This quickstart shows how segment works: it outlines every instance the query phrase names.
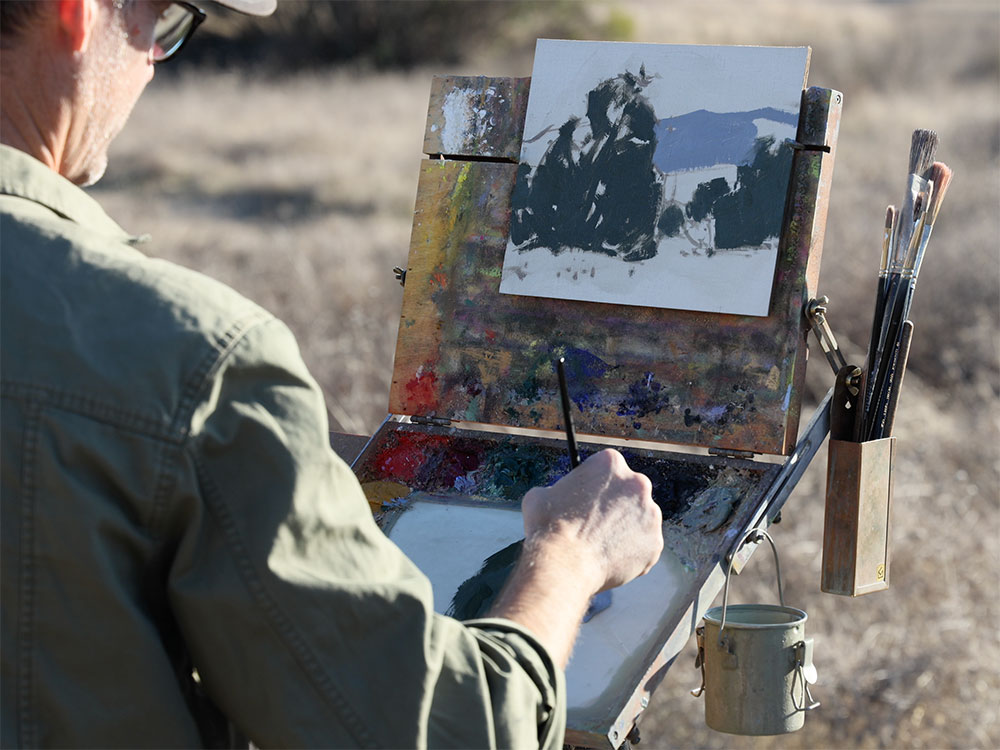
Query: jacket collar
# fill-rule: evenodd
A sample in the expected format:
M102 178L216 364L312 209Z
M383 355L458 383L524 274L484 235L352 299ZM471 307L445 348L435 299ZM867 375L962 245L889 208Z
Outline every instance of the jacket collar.
M108 216L97 202L79 187L28 154L6 145L0 144L0 193L23 198L45 206L59 215L88 229L112 236L131 245L142 240L130 235Z

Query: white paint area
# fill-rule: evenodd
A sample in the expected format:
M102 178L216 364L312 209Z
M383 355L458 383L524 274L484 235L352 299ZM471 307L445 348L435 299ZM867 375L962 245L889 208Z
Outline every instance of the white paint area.
M465 154L468 146L484 139L487 133L496 127L495 115L497 111L502 111L507 100L496 88L490 87L483 91L474 88L466 89L455 89L446 94L442 108L443 124L440 137L443 154ZM430 130L436 132L436 124Z
M632 305L758 316L768 315L777 250L777 246L738 250L723 250L710 257L703 250L695 254L686 238L668 238L659 243L659 252L651 259L629 263L593 252L571 249L554 256L548 248L508 252L505 261L501 291L508 294Z
M670 619L689 605L688 593L695 576L694 572L685 568L669 550L665 549L659 561L648 574L612 591L612 606L582 625L566 674L568 710L606 707L630 693L639 683L647 666L643 661L657 636Z
M612 606L582 625L567 673L568 709L575 712L598 711L630 692L638 683L646 666L642 661L670 617L689 606L686 597L695 573L684 568L668 550L660 560L650 573L612 592ZM485 559L524 536L520 511L476 506L453 505L416 501L411 508L402 514L388 535L428 577L433 585L435 611L445 613L458 586L478 571Z
M461 89L455 89L447 94L443 103L442 112L444 121L441 131L441 145L444 153L453 154L462 153L463 147L474 119L474 114L471 102L472 91Z

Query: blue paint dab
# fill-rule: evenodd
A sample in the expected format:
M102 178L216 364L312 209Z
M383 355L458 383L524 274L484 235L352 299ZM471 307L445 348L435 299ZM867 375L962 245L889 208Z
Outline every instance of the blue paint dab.
M651 372L646 374L646 379L630 384L627 396L619 403L618 416L646 417L650 414L659 414L663 409L674 410L669 401L669 395L663 392L662 385L654 379Z
M600 358L584 349L574 348L567 348L564 355L569 395L571 400L581 412L588 408L601 407L601 389L596 382L603 378L612 367Z
M795 127L798 120L798 114L767 107L745 112L717 113L702 109L658 121L655 128L658 143L652 161L660 171L669 174L684 170L703 169L721 164L746 165L753 159L755 139L759 136L753 120L764 119Z

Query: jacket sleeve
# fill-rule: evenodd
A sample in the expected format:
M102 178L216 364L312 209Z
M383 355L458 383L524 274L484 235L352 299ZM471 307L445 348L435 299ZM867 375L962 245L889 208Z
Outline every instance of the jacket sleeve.
M171 523L176 549L169 573L169 600L205 689L225 714L257 745L295 747L560 747L565 727L564 675L530 633L509 621L494 619L463 624L433 612L430 582L377 527L355 476L329 447L326 414L321 393L304 366L290 331L273 319L249 330L223 351L206 379L192 419L178 474L190 478L178 488Z

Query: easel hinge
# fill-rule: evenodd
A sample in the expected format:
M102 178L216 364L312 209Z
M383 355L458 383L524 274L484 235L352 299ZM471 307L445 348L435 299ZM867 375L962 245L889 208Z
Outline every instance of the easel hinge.
M428 416L411 416L410 419L411 424L437 426L451 426L451 419Z
M753 459L756 454L750 451L746 451L730 449L716 448L709 448L708 451L709 455L727 458Z
M835 375L847 364L830 327L827 316L829 297L823 296L809 301L805 311L806 317Z

